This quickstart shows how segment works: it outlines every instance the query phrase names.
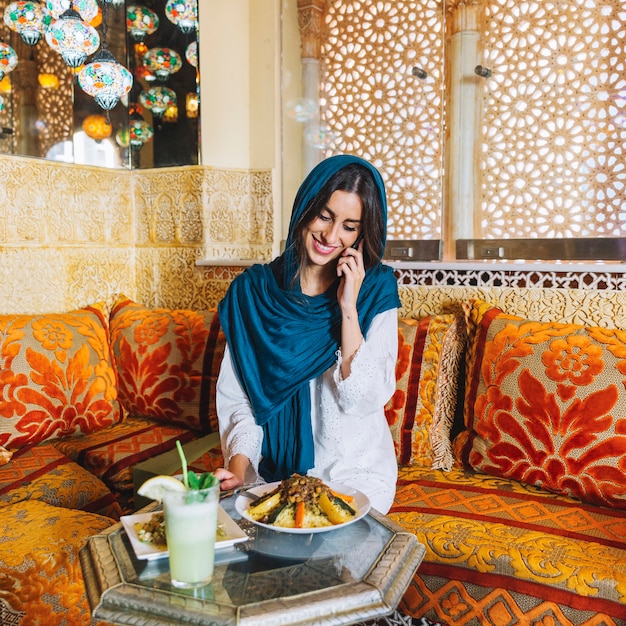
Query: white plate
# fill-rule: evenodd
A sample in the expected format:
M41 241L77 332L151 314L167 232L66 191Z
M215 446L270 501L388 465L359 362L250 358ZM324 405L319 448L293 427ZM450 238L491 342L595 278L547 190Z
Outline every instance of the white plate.
M368 497L360 491L347 486L330 482L325 484L335 492L347 495L352 496L354 500L349 504L356 512L355 517L342 524L312 528L289 528L276 526L262 523L255 520L247 514L248 509L252 503L252 500L241 495L236 499L235 504L236 509L241 516L257 525L274 531L295 534L305 534L320 533L338 529L353 523L365 516L369 512L371 505ZM280 481L248 489L250 493L261 496L266 493L273 490L280 485Z
M168 556L168 552L166 547L140 541L135 528L135 524L148 522L154 513L149 513L122 516L120 520L130 540L132 546L138 559L156 559L163 558ZM241 529L231 517L223 509L220 504L218 507L218 524L227 536L218 539L215 546L216 550L232 547L234 544L248 540L248 536Z

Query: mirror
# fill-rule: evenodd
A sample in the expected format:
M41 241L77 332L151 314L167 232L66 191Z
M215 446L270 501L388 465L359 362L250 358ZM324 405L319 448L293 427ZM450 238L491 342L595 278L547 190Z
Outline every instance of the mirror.
M47 42L45 35L34 45L28 45L4 20L0 20L0 41L12 48L18 56L17 65L0 80L0 153L35 157L87 165L129 169L192 165L199 164L199 100L198 43L196 27L182 28L171 21L171 9L166 0L140 0L136 2L116 0L72 0L77 9L90 2L97 5L98 13L89 23L99 34L100 46L84 63L89 64L103 47L133 74L133 87L111 110L105 111L79 86L78 77L82 66L72 69ZM141 36L127 32L127 23L137 18L146 23L148 19L138 14L143 10L156 16L155 29ZM155 99L142 95L156 88L156 92L174 94L176 105L171 104L163 111L150 108ZM28 2L42 7L69 6L70 0L47 0L40 2ZM11 0L0 0L0 16L4 16L7 6L16 4ZM158 69L159 62L177 71L166 75ZM146 59L145 54L156 49L162 50ZM0 68L3 63L0 49ZM179 4L191 4L182 0Z

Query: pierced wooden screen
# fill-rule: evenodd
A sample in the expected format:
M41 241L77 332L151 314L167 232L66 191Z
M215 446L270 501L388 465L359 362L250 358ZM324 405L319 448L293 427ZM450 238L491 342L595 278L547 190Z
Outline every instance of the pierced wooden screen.
M617 237L626 235L626 14L624 0L573 0L568 2L503 0L486 0L481 36L484 55L480 63L494 72L484 83L480 177L475 183L481 187L476 237L497 238ZM382 171L388 186L390 208L389 237L397 239L440 239L442 184L442 96L443 72L450 60L444 58L444 4L439 2L329 0L322 49L322 120L337 136L333 152L354 152L372 160ZM428 71L425 81L409 74L415 65Z
M354 153L369 160L379 168L386 182L390 212L388 234L390 239L437 239L441 237L442 107L444 20L442 4L431 0L415 2L358 0L350 1L333 0L328 2L322 49L322 121L338 138L329 154L340 152ZM411 73L414 66L425 70L429 76L422 80Z
M488 3L482 36L486 66L494 72L486 82L483 112L481 236L485 238L622 236L626 234L626 157L624 153L626 134L626 6L622 0L570 0L566 2L496 0Z

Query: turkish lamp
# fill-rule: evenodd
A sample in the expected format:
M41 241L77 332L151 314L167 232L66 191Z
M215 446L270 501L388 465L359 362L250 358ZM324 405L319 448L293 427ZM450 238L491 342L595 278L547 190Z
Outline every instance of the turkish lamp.
M199 97L197 93L190 92L186 96L186 107L185 105L187 119L193 119L198 117L199 109Z
M140 150L143 146L146 143L152 139L154 133L153 128L138 114L136 114L131 116L129 123L129 144L132 150Z
M145 7L137 5L128 5L126 13L127 18L126 20L127 30L131 38L136 42L142 42L147 35L154 33L158 29L159 23L159 19L156 13Z
M57 19L67 10L71 8L78 12L82 19L86 22L90 23L98 15L99 9L96 0L46 0L46 6L53 19Z
M82 129L88 137L99 143L104 139L109 138L112 134L112 126L109 120L105 116L98 114L91 114L86 116L82 124Z
M38 76L38 82L41 87L45 89L55 89L59 88L60 83L59 78L56 74L50 73L39 73Z
M185 51L185 57L187 61L192 67L197 68L198 66L198 54L197 41L192 41L187 47Z
M4 42L0 42L0 81L13 70L18 65L18 58L14 49Z
M165 7L165 14L168 19L180 29L183 33L188 34L193 32L197 29L198 23L198 9L196 0L168 0Z
M70 8L63 13L58 19L52 22L45 35L48 45L54 50L60 53L66 64L73 68L78 68L86 61L88 56L98 49L100 42L100 38L96 30L86 22L82 20L78 12Z
M42 6L38 2L26 0L19 0L8 5L4 12L4 21L8 28L17 33L26 44L32 46L36 44L41 38L43 34L52 22L52 17L47 9Z
M120 99L131 91L133 80L131 72L118 62L108 49L103 48L93 57L92 61L84 66L78 74L78 82L81 89L91 96L102 109L109 110L116 106Z
M173 49L161 47L156 47L148 50L143 57L143 63L150 73L154 74L158 80L165 81L173 74L179 71L182 66L182 60L180 55Z
M168 108L177 104L177 98L174 91L166 87L161 86L157 86L141 92L139 98L140 103L151 111L154 116L160 119Z

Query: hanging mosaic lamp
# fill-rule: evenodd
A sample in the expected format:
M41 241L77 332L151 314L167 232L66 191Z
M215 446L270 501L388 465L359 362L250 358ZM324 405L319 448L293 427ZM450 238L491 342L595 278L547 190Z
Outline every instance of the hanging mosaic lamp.
M143 41L147 35L155 33L159 25L159 19L156 13L146 7L135 5L129 5L127 8L127 17L126 22L127 26L127 30L134 41L139 42Z
M67 10L71 8L78 12L83 20L89 23L98 15L99 9L96 0L46 0L46 6L53 19L57 19Z
M149 90L142 91L139 97L140 103L151 111L155 117L160 118L170 106L177 104L177 98L175 92L167 87L159 86L155 87L151 87Z
M187 34L196 31L198 24L198 9L196 0L168 0L165 7L165 13L167 18L180 29L183 33Z
M92 61L83 67L78 74L78 84L88 95L92 96L98 105L105 110L109 110L116 106L121 97L129 93L133 84L133 78L131 72L118 62L108 49L103 48L94 56Z
M153 128L138 114L136 114L131 116L129 123L129 143L131 148L138 151L142 146L153 138Z
M85 117L82 124L82 129L86 135L97 142L101 142L102 140L110 137L112 133L112 126L109 120L105 116L98 114L92 114Z
M157 79L164 81L168 79L170 75L179 71L182 66L182 60L180 55L175 50L168 48L156 47L150 49L143 57L143 62L148 71L155 75Z
M7 6L4 12L4 21L8 28L19 34L22 40L28 45L35 45L41 38L43 34L52 22L52 17L46 8L42 7L38 2L21 0L12 3Z
M18 60L17 54L13 48L4 42L0 42L0 81L13 70L17 66Z
M82 20L80 14L73 9L68 9L56 20L52 22L45 35L48 45L54 50L59 52L67 65L73 68L79 67L86 61L87 57L98 49L100 42L100 38L95 28Z
M195 68L199 67L198 66L198 56L197 41L192 41L187 47L185 53L185 57L188 63Z

